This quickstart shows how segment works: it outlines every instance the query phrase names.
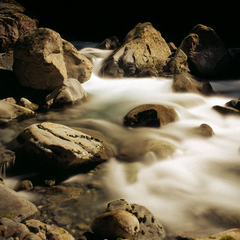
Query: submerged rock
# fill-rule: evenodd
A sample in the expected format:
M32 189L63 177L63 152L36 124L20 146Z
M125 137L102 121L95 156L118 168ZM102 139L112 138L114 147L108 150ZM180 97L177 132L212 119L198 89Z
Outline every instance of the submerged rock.
M90 79L93 68L92 64L86 57L79 53L75 47L70 43L61 38L61 36L56 32L50 29L44 28L38 28L27 33L19 38L14 47L14 62L13 69L19 81L23 86L35 89L53 90L61 84L66 78L74 78L82 83Z
M136 107L128 112L124 118L124 124L125 126L134 127L161 127L169 123L173 122L177 120L177 115L176 111L172 108L163 106L164 105L152 104L145 104Z
M178 75L177 75L173 78L173 82L172 87L173 91L178 92L187 92L198 93L206 95L210 95L214 93L212 87L208 81L202 80L188 73L182 73Z
M222 42L216 33L212 28L199 24L191 30L188 36L184 38L179 48L188 56L189 64L190 69L192 74L197 74L204 77L213 77L219 75L229 64L232 58L226 46Z
M117 210L113 211L104 213L99 216L92 222L91 226L92 230L96 235L105 239L105 238L116 239L116 238L133 239L139 232L139 222L136 216L126 211L122 210Z
M169 60L168 57L172 54L168 45L161 35L160 32L155 29L154 28L151 23L147 22L142 24L140 23L135 26L126 36L121 46L112 53L104 62L101 70L104 77L142 77L149 74L157 77L159 73L163 72L163 69L166 65Z
M17 138L17 139L22 145L25 154L29 157L33 157L28 164L35 166L36 170L41 170L52 175L57 174L62 171L66 171L70 169L77 171L76 170L88 164L96 165L109 159L114 154L107 149L106 149L102 140L60 124L58 124L47 122L35 124L28 127L21 132Z

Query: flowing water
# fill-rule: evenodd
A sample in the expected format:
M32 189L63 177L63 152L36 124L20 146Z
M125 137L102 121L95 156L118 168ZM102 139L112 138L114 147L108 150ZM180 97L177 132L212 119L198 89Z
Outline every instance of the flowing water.
M97 75L103 58L107 56L111 51L86 48L79 51L85 55L93 57L94 71L90 80L83 84L83 88L89 95L89 101L80 106L62 111L53 111L19 123L10 129L3 129L5 137L0 137L3 146L13 138L25 127L36 122L50 121L63 124L70 127L83 127L97 130L104 134L112 145L117 154L122 143L142 137L163 140L173 143L177 148L174 154L166 159L158 159L151 151L131 164L122 162L115 158L110 159L104 166L106 170L100 179L107 193L106 198L99 200L98 204L106 207L106 202L124 197L129 203L136 203L146 206L159 220L169 233L174 233L180 231L203 231L207 234L213 234L231 227L240 227L240 206L239 202L240 196L240 156L239 152L240 142L240 116L223 116L211 108L215 105L223 105L228 101L234 98L238 98L240 94L240 80L230 81L219 81L211 82L214 91L220 94L209 97L191 93L172 93L172 80L161 78L127 79L102 79ZM179 116L177 121L160 128L142 128L132 129L123 127L123 119L127 112L138 105L148 103L160 104L174 108ZM192 134L190 130L194 127L197 127L204 123L210 125L215 134L209 138L203 138ZM85 174L80 174L69 179L65 182L78 182L85 181Z

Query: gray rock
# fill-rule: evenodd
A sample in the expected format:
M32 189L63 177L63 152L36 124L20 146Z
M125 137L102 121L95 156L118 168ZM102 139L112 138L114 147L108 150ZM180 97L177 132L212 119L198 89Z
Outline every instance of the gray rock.
M177 75L173 78L173 82L172 87L173 91L178 92L189 92L202 94L206 95L210 95L214 93L214 92L210 83L207 81L202 80L188 73L182 73L178 75Z
M5 216L11 213L16 220L20 221L26 218L31 216L35 216L39 214L39 212L35 205L30 202L18 194L18 193L4 185L0 184L0 197L1 195L0 202L0 216Z
M169 123L173 122L177 120L177 115L176 111L172 108L157 104L144 104L136 107L128 112L124 118L124 124L125 126L134 127L161 127Z
M19 81L23 86L35 89L39 89L52 90L59 86L66 78L74 78L82 83L90 79L93 68L92 64L86 57L79 53L75 47L70 43L62 39L58 33L50 29L44 28L39 28L29 32L18 39L15 45L14 52L14 62L13 69Z
M59 107L61 107L67 105L69 105L78 104L78 105L87 100L87 94L78 80L71 78L69 79L64 80L64 82L51 93L47 96L45 100L47 109L48 108L52 106Z
M222 70L228 66L232 58L226 46L222 42L216 33L212 28L199 24L191 30L188 36L184 38L179 48L187 55L189 60L192 67L189 66L192 74L194 74L194 70L198 74L202 76L208 77L212 77L217 75L222 72Z
M104 213L99 216L92 222L91 227L93 232L98 236L103 238L112 239L120 238L127 239L132 239L136 237L138 235L139 231L139 222L136 216L135 217L132 213L122 210L114 210L116 211L112 211Z
M0 100L0 124L10 123L14 121L21 121L28 118L35 116L35 112L32 111L28 109L12 103L5 101Z
M18 141L23 144L23 148L26 154L35 156L34 161L29 163L34 165L46 172L46 167L51 173L54 168L55 173L60 170L65 171L69 169L77 169L88 163L98 164L108 159L113 156L113 152L110 152L105 149L103 142L99 139L84 133L62 125L48 122L43 122L45 123L34 124L28 127L21 132L17 138Z
M122 45L111 54L104 62L101 70L104 77L141 77L146 75L146 69L152 69L152 71L147 71L148 74L153 72L154 76L162 73L164 68L169 60L168 58L171 54L170 48L159 32L148 22L142 24L140 23L136 25L134 29L129 32L123 41Z

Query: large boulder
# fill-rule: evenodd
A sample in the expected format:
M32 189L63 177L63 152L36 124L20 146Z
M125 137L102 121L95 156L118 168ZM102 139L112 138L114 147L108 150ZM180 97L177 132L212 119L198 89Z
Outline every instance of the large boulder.
M27 159L29 159L28 164L35 168L38 171L42 171L47 174L48 172L52 176L63 171L65 172L70 169L76 171L90 164L96 165L108 159L113 156L113 152L111 148L105 147L108 144L102 140L60 124L56 124L48 122L43 122L45 123L34 124L28 127L21 132L17 138L18 141L23 145L23 149Z
M18 194L18 193L2 184L0 184L0 197L1 195L0 202L0 216L7 216L11 215L11 218L13 218L17 221L20 221L29 217L39 216L39 211L36 206Z
M199 76L210 77L214 77L219 75L223 70L223 69L227 68L232 58L227 48L223 43L216 33L212 28L199 24L192 29L188 35L183 40L179 48L188 56L189 63L189 67L192 74L198 74Z
M0 125L2 124L6 124L11 123L17 121L21 121L28 118L32 117L36 115L32 110L26 108L10 102L6 101L0 100Z
M115 50L105 61L102 66L101 70L103 77L143 77L148 75L157 76L162 73L164 68L169 60L169 56L172 54L168 45L164 39L161 35L159 31L154 28L151 23L147 22L142 24L140 23L135 26L126 36L123 42L120 47Z
M162 105L156 104L144 104L136 107L128 112L124 118L124 125L130 127L160 127L177 120L177 115L176 111L172 108L170 107L166 107Z
M182 73L175 76L174 75L172 87L173 91L178 92L187 92L198 93L206 95L210 95L214 93L214 92L211 85L208 81L198 78L188 73Z
M82 83L90 79L93 68L92 64L86 57L79 53L75 47L70 43L62 39L58 33L50 29L44 28L38 28L38 29L30 31L26 34L22 35L17 41L14 48L14 62L13 69L19 81L23 86L37 89L52 90L62 84L65 79L70 78L74 78Z
M36 29L38 25L38 21L36 19L32 19L26 15L25 14L25 8L15 1L13 0L1 0L0 13L0 52L7 52L13 50L15 44L19 36L20 36L29 31L33 29Z

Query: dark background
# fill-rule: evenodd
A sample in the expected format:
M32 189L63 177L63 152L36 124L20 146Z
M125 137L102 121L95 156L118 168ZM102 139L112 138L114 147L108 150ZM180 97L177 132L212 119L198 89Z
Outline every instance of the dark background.
M199 23L203 24L214 29L223 42L229 47L240 47L240 22L239 17L240 13L239 6L239 0L217 1L213 0L204 1L164 0L128 1L100 0L96 1L70 0L66 1L48 0L16 0L21 4L34 16L39 20L39 27L48 27L60 33L61 37L69 41L86 41L101 42L106 38L112 36L117 36L121 42L126 35L138 22L151 22L154 27L159 30L167 42L174 42L177 47L192 28Z

